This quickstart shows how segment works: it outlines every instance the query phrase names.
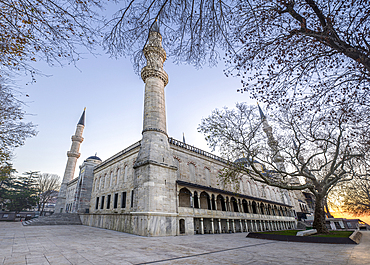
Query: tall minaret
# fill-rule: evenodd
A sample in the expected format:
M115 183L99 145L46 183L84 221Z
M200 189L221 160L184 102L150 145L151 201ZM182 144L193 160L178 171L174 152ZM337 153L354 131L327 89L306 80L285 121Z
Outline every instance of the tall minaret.
M67 183L73 179L74 174L76 166L77 160L80 156L79 150L80 146L84 139L83 140L82 134L84 129L85 123L85 108L83 112L77 125L76 132L71 138L72 140L72 144L70 149L67 153L68 158L61 186L57 199L55 209L55 213L61 213L65 211L66 192L67 188Z
M142 222L134 233L148 236L157 235L169 235L167 231L162 228L169 222L169 226L173 225L171 218L176 215L176 168L173 161L173 156L169 145L166 124L165 97L164 88L168 83L168 76L163 68L163 64L166 58L166 53L162 46L162 38L156 21L150 28L148 40L143 51L147 61L147 65L142 69L141 76L145 84L144 108L143 127L141 145L139 153L134 166L135 170L134 187L131 196L133 201L131 210L133 214L140 213Z
M274 136L272 132L272 128L269 124L266 117L263 112L258 103L258 107L263 127L263 130L267 136L268 144L273 153L273 160L276 164L277 168L281 171L285 172L284 160L282 156L280 154L278 147L278 143Z
M163 64L166 59L166 53L162 46L162 38L156 21L150 29L148 41L143 50L145 56L148 64L141 70L141 76L145 84L144 109L142 140L141 148L136 161L136 166L137 166L149 160L158 163L168 163L172 164L172 158L171 161L166 160L170 149L169 147L166 123L165 98L164 88L168 83L168 76L163 68ZM153 148L157 148L158 146L161 152L153 152Z

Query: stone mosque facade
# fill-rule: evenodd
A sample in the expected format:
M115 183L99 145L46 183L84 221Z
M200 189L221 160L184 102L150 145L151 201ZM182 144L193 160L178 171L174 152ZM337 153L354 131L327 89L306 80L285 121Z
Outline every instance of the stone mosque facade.
M72 149L67 153L68 159L66 169L58 199L55 212L69 212L78 213L83 224L145 236L164 236L225 233L290 229L296 228L296 216L306 205L302 193L283 190L256 182L245 175L240 183L223 184L218 177L220 171L227 165L228 161L190 145L167 136L164 87L168 84L168 75L163 69L166 53L162 46L162 38L156 23L150 29L148 41L143 51L148 63L142 70L141 76L145 84L144 110L142 139L104 161L95 156L88 157L80 167L79 177L73 178L73 174L79 153L79 147L83 140L82 135L85 117L85 110L77 126L76 134L72 138Z

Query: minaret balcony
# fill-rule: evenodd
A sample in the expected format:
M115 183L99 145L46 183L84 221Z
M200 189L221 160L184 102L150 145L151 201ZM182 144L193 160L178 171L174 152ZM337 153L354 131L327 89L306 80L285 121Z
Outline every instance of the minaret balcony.
M84 138L79 136L74 135L71 137L72 141L76 141L81 143L82 141L83 143Z
M150 77L155 77L160 79L164 82L164 86L166 86L168 83L168 77L167 73L163 70L159 70L151 68L150 68L147 66L146 66L142 69L141 74L141 76L143 81L146 82L146 79Z
M68 151L67 154L68 157L74 157L79 158L80 157L80 153L79 153Z

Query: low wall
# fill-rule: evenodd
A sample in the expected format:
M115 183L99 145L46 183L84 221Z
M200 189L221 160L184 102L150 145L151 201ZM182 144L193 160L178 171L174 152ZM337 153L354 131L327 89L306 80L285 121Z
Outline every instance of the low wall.
M162 214L164 215L156 214L147 214L143 213L133 214L131 213L127 214L80 214L81 221L83 225L85 225L102 228L123 232L144 236L171 236L176 235L178 230L176 217L170 214Z

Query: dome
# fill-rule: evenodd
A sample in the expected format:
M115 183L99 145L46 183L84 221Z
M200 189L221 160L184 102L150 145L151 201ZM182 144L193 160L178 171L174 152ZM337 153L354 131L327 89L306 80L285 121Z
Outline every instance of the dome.
M88 160L90 159L102 161L100 158L94 155L95 156L91 156L86 159Z
M234 163L249 164L250 162L251 161L247 158L243 157L244 158L240 158L234 161Z

